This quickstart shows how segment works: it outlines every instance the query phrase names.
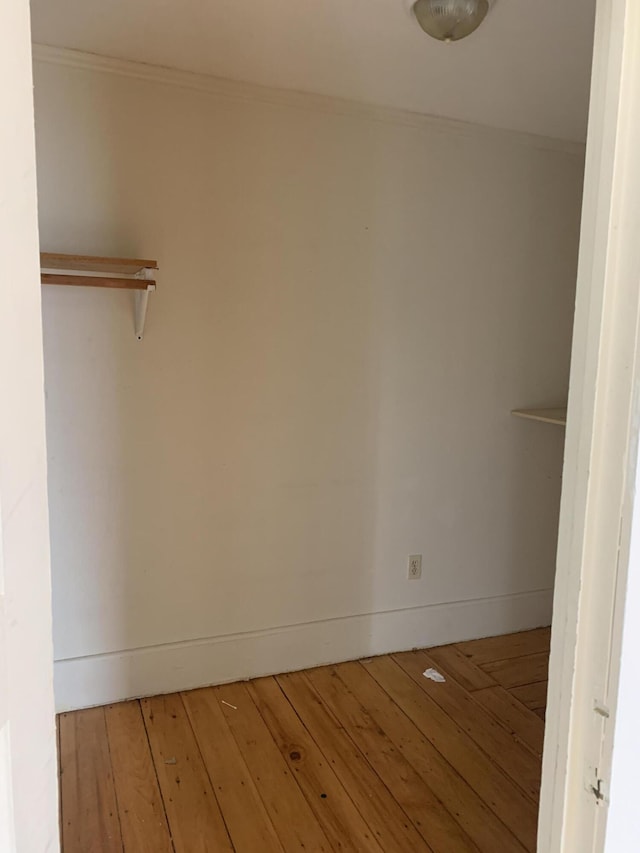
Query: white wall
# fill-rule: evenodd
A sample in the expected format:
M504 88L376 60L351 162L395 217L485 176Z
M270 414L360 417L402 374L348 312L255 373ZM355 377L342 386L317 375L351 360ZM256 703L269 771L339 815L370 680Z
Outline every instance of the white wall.
M549 621L560 485L563 430L510 418L512 407L563 401L566 395L583 161L580 152L513 134L451 127L316 99L233 87L236 98L186 87L207 85L200 78L176 77L182 86L113 73L134 67L107 63L101 72L46 59L36 64L36 106L41 237L43 250L158 257L162 269L158 292L151 297L145 341L135 341L129 294L53 287L43 293L58 704L65 707L270 672L364 654L530 627ZM409 553L423 553L423 580L406 580Z
M53 690L53 663L50 567L47 505L41 308L38 257L34 124L28 1L4 0L0 5L0 99L3 119L0 123L0 850L4 853L54 853L58 850L56 746Z

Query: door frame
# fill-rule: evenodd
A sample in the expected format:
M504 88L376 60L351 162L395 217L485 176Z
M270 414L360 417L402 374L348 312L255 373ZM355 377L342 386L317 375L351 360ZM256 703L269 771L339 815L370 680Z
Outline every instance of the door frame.
M640 374L636 343L640 326L637 274L640 267L640 215L632 203L640 198L640 165L634 155L640 148L640 4L635 0L598 0L597 7L591 101L567 431L550 672L550 691L543 767L539 843L540 853L601 851L604 843L625 602L629 562L640 415L637 385ZM17 352L34 366L36 386L30 386L38 413L41 449L44 443L41 373L42 344L38 318L37 231L35 208L28 0L9 0L1 6L2 84L27 141L1 138L3 165L13 177L27 175L27 184L10 183L17 206L27 214L14 219L7 233L15 262L15 296L28 314L31 333L17 338ZM46 718L52 705L50 675L50 612L44 612L49 576L46 537L39 535L42 560L23 564L19 599L11 598L40 644L32 648L32 661L39 663L29 676L47 699L37 725L48 750L56 740ZM42 780L30 779L38 794L27 803L28 751L15 752L13 774L20 776L17 835L27 832L27 817L37 813L41 828L45 812L47 845L28 842L23 849L54 849L56 803L55 766L41 766ZM27 593L42 580L47 588L36 609ZM46 510L41 501L32 507L41 532L46 529ZM33 534L27 523L21 535L28 549L33 547ZM0 392L13 391L16 383L2 374ZM41 495L45 461L38 457ZM2 445L0 453L13 449Z
M0 655L0 849L5 853L56 853L59 849L57 794L56 737L53 689L53 657L46 461L43 350L39 261L30 13L28 0L1 0L0 5L0 101L3 107L0 128Z
M640 328L640 5L637 0L598 0L597 4L574 331L559 534L538 846L539 853L570 851L601 853L605 843L625 601L630 560L640 419L640 369L637 344Z

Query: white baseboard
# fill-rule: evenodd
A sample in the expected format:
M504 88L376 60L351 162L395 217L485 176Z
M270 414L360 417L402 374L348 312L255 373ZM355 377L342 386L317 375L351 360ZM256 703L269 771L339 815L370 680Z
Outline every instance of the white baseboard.
M530 629L549 624L551 619L553 590L542 590L533 592L344 617L264 630L57 661L55 665L56 710L63 711L110 703L135 697L153 695L302 669L352 659Z

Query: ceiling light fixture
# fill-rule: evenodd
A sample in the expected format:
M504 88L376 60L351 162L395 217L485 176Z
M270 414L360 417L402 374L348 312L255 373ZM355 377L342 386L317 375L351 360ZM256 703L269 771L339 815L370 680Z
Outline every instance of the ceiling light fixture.
M455 41L463 38L475 31L485 18L489 8L489 0L416 0L413 6L413 11L418 22L423 30L432 37L445 42Z

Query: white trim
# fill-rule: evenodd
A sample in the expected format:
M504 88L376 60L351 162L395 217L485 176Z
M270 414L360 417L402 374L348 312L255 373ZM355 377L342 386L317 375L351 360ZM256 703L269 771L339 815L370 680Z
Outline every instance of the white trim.
M105 704L139 696L154 695L290 671L374 655L535 628L550 623L552 590L542 590L527 593L344 617L262 630L62 660L55 662L56 705L58 711Z
M281 107L310 110L433 131L488 139L495 143L502 141L516 142L528 147L559 152L577 156L584 156L585 147L584 143L439 117L386 106L380 106L336 97L304 92L271 88L254 84L132 61L113 58L91 53L39 44L33 44L33 61L110 74L200 91L219 98L263 103Z
M538 849L540 853L593 852L603 849L620 649L620 614L624 606L639 424L638 413L640 302L638 279L640 268L640 168L637 155L640 142L640 17L636 0L598 0L578 279L559 536L556 592L555 596ZM602 797L594 797L594 782Z

